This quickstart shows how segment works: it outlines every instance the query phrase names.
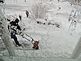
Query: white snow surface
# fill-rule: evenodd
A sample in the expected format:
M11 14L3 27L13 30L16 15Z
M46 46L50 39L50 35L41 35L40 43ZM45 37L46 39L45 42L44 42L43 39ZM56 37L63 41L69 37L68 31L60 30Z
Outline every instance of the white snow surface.
M19 56L23 56L34 57L70 57L72 53L80 38L81 34L81 24L79 23L77 23L76 28L73 28L72 25L69 29L70 23L69 21L68 23L68 19L70 14L72 10L76 10L75 6L71 6L69 2L59 2L59 3L55 1L54 3L52 2L50 2L44 3L50 5L50 3L54 6L50 6L53 7L49 10L48 11L47 15L49 20L48 21L47 23L51 21L51 22L60 24L62 26L59 28L55 27L57 26L49 25L45 24L47 25L40 24L42 25L36 23L36 20L30 18L26 18L25 11L20 10L16 10L16 8L14 9L5 9L5 14L6 16L11 15L15 17L18 17L19 14L21 14L23 18L22 17L22 21L23 22L19 23L22 28L24 28L22 27L26 28L24 32L23 30L24 33L28 34L34 38L35 40L39 40L39 50L33 50L31 49L32 45L30 42L24 39L20 36L17 36L20 43L27 43L28 45L24 47L28 49L27 50L23 50L23 47L20 51L20 49L18 50L17 48L16 52ZM37 19L38 22L40 20L42 23L44 19ZM60 5L61 9L59 10L58 8ZM29 9L27 8L25 7L25 9ZM25 3L20 4L22 5ZM80 18L79 20L81 20ZM8 7L8 4L7 5Z

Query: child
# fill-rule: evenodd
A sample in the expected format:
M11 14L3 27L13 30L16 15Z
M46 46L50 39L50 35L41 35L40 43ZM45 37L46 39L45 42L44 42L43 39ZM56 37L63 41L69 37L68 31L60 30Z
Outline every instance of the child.
M19 21L17 17L15 20L16 21L11 21L9 25L8 24L8 29L11 35L11 38L13 38L16 44L16 45L21 46L21 45L18 41L16 36L17 32L17 30L20 30L21 32L21 29L19 25L18 24Z
M29 13L26 9L26 15L28 19Z

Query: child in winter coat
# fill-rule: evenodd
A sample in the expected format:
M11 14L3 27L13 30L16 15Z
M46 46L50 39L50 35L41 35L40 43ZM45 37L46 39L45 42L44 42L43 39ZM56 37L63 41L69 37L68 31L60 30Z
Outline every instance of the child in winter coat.
M21 46L21 45L18 41L16 35L17 34L17 30L21 30L20 26L18 24L19 21L17 17L15 20L16 21L11 21L9 25L8 24L8 29L11 35L11 38L13 38L16 44L16 45Z

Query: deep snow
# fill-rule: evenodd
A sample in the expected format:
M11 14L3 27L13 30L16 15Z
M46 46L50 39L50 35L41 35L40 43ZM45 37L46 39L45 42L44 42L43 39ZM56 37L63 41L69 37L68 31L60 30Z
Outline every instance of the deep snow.
M73 26L71 25L70 27L71 22L68 21L69 17L70 14L73 9L75 11L80 9L76 9L74 5L72 7L69 2L65 1L67 2L59 2L59 3L56 1L52 2L47 2L45 3L44 1L44 4L47 4L50 9L48 10L47 14L48 20L46 23L44 20L45 19L30 19L33 17L31 16L33 14L30 12L30 15L31 13L30 17L28 18L26 18L25 11L26 9L30 10L28 11L31 11L31 9L29 9L32 5L29 6L29 4L27 4L23 5L25 3L19 4L21 3L17 4L13 5L15 4L6 4L5 13L4 13L6 17L10 15L11 16L18 17L19 14L22 15L23 19L22 17L22 22L18 24L22 25L21 26L23 29L23 27L26 28L24 32L23 30L24 33L28 34L34 38L35 40L39 40L40 44L39 47L40 45L40 49L38 50L32 50L31 48L32 46L30 42L24 39L20 36L19 35L17 36L20 43L27 43L27 46L25 46L26 51L25 49L24 51L24 48L20 48L23 50L17 49L16 51L17 55L21 56L36 57L70 57L72 53L80 38L81 32L81 24L77 22L76 28L73 28L74 24ZM47 25L48 22L50 22L51 21L52 23L56 23L60 25L60 28L59 28L54 25ZM39 20L42 22L44 22L47 24L45 25L41 24L41 25L36 23L36 21L40 21ZM15 19L10 17L11 20L13 20ZM60 7L61 7L61 9L57 8ZM28 7L28 8L25 6L27 5ZM80 20L81 20L81 19L77 18ZM10 5L12 6L9 6ZM22 8L23 7L25 8Z

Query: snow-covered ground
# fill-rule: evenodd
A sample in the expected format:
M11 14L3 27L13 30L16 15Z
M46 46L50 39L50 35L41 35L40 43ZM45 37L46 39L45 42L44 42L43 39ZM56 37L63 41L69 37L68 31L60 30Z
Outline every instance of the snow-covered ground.
M24 32L23 30L24 33L28 34L34 38L35 40L39 40L39 48L40 46L39 50L32 50L31 47L31 43L26 40L25 40L20 36L18 36L19 43L20 42L22 43L23 40L25 44L26 43L28 42L30 44L29 48L28 46L24 47L27 49L25 51L23 47L22 50L18 49L16 51L17 55L21 56L36 57L68 57L68 58L70 57L72 53L80 38L81 34L81 24L79 23L77 23L76 28L72 28L74 27L69 25L72 23L68 21L69 17L70 14L72 10L75 10L76 12L76 9L74 5L72 7L69 2L65 1L67 2L59 2L59 3L56 1L52 2L47 2L43 4L47 4L50 9L49 9L47 13L48 19L48 20L45 25L41 24L38 24L35 22L40 20L42 23L44 19L31 19L32 15L31 17L31 14L29 18L26 18L25 11L27 9L32 10L30 9L29 9L29 4L25 4L28 6L28 8L25 6L21 6L25 3L22 3L19 7L18 3L17 5L7 4L5 10L5 16L7 16L11 15L15 17L18 17L19 14L22 15L23 19L22 17L22 22L23 26L22 27L26 28ZM60 25L60 28L59 28L54 25L48 25L47 23L51 21L52 23L56 23ZM61 9L58 8L61 7ZM23 9L21 8L24 7ZM12 19L11 16L10 18ZM8 5L12 5L10 6ZM81 20L80 18L79 20ZM21 23L20 24L21 26Z

